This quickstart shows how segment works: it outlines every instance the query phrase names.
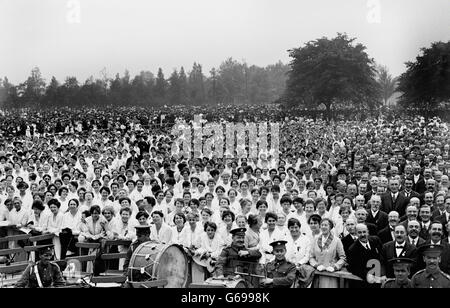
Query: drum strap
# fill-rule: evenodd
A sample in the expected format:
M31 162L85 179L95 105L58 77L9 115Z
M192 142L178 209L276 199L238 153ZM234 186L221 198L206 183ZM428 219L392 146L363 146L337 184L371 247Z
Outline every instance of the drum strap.
M37 265L35 265L34 268L35 273L39 288L43 288L43 285L39 274Z

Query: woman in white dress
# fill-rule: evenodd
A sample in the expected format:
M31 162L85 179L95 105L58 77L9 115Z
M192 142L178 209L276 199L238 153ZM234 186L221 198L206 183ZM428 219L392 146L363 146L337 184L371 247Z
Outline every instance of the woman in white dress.
M218 258L223 248L226 247L225 243L220 235L216 233L217 229L217 225L213 222L207 222L204 226L204 231L200 236L196 245L197 249L194 254L195 255L200 256L207 259L210 258L216 261Z
M177 244L182 244L181 241L181 237L183 233L183 229L185 228L186 224L186 216L182 213L175 213L173 217L173 222L174 226L172 226L172 243Z
M59 211L61 204L57 199L53 199L49 201L48 205L50 209L51 213L47 220L47 224L45 228L45 233L49 233L54 235L53 242L56 260L61 260L61 244L60 240L59 235L62 229L63 214Z

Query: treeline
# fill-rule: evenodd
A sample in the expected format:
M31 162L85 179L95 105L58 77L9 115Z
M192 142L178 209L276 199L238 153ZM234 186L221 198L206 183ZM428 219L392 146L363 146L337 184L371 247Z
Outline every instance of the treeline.
M54 77L47 83L42 76L38 67L34 68L27 80L18 85L11 84L7 77L0 79L0 107L8 108L36 107L40 108L64 106L78 107L85 106L140 106L185 105L226 104L255 104L270 103L277 100L284 93L289 65L280 62L266 67L260 67L242 62L229 58L218 67L210 70L208 77L204 73L200 64L195 63L190 71L186 71L183 67L174 70L167 77L161 68L157 71L156 76L150 71L142 71L132 78L127 70L123 75L117 74L111 79L103 70L100 78L91 77L82 83L75 77L67 77L64 82L60 82Z

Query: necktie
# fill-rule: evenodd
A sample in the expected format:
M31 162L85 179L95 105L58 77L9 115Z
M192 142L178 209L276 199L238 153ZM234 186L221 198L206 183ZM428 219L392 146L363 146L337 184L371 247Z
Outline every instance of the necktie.
M396 246L396 249L403 249L403 246Z

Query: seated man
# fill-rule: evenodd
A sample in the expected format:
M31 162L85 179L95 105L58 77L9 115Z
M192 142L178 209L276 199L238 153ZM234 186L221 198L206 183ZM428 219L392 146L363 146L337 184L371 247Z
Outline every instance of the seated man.
M267 263L266 268L267 277L261 281L262 286L266 287L281 288L289 288L293 283L295 279L296 275L296 266L292 263L286 260L285 256L286 254L286 245L287 241L282 240L280 241L275 241L269 244L273 247L273 252L275 256L274 260Z
M40 260L36 263L30 263L23 273L22 276L15 286L17 288L39 288L58 287L66 285L59 267L56 263L49 262L53 255L53 245L49 245L43 247L39 249L39 254Z
M381 288L413 288L411 281L408 277L410 273L410 267L414 260L407 258L394 258L389 260L393 267L395 279L389 279L384 282Z
M137 225L136 227L135 225L137 240L132 243L128 249L127 254L123 267L125 275L130 279L132 269L129 269L129 264L134 251L137 248L143 243L151 241L150 240L150 226L146 225ZM133 275L133 280L140 281L135 279L139 279L139 275L144 275L136 271L134 271L132 277Z
M215 275L217 278L222 279L228 276L235 275L235 271L237 266L246 266L245 263L252 262L256 263L262 256L259 250L249 250L245 248L244 241L245 236L246 228L235 228L230 231L232 235L232 244L229 246L223 249L220 255L216 264Z

